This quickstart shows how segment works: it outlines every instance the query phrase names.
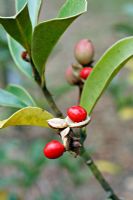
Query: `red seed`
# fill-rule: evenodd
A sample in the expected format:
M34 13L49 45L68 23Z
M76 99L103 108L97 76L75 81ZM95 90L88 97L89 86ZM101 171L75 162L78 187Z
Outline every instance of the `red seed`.
M65 148L63 144L56 140L52 140L51 142L47 143L43 150L45 156L50 159L54 159L58 158L63 155L64 151L65 153Z
M80 72L80 78L84 79L85 80L86 80L88 76L89 76L93 69L90 67L87 67L83 68Z
M21 57L24 61L29 62L30 62L30 59L27 51L23 51L21 54Z
M74 106L70 107L67 111L67 114L70 119L74 122L80 122L85 120L87 116L87 112L86 111L83 107L79 106Z
M24 59L26 59L28 54L27 51L23 51L21 54L22 59L26 60Z

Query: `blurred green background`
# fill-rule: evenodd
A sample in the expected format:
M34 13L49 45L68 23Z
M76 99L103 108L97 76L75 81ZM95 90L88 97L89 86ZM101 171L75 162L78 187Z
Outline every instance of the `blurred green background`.
M76 159L67 154L57 160L47 160L43 155L42 150L45 144L53 138L56 139L56 135L52 132L46 129L33 127L13 127L0 130L0 200L4 200L8 199L13 200L17 199L32 200L94 200L105 199L104 192L83 163L79 158ZM94 110L92 123L88 126L88 137L86 141L86 146L95 159L99 167L118 194L128 200L132 200L133 186L133 115L133 62L131 59L126 66L112 82L107 91L103 96ZM64 35L59 42L48 61L46 70L48 86L58 105L64 113L68 107L77 103L78 89L67 84L65 80L65 71L70 64L75 62L73 54L73 49L76 42L82 38L88 38L92 40L95 46L95 62L99 59L106 49L110 47L113 43L122 38L133 34L133 27L132 23L133 15L133 1L129 0L110 0L104 1L88 0L88 12L76 20ZM47 103L37 85L33 82L27 79L17 68L13 62L8 49L5 31L0 27L0 88L5 88L8 83L16 83L25 87L32 95L38 104L49 110ZM62 0L45 0L42 9L40 17L40 21L55 17L59 7L66 1ZM0 0L0 16L10 16L14 14L14 0ZM0 108L0 119L3 119L16 110Z

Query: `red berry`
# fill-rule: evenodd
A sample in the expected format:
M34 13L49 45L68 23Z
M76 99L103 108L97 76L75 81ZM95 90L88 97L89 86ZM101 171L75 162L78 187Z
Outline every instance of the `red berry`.
M21 58L26 61L29 62L30 61L29 56L27 51L23 51L21 54Z
M92 60L94 55L94 47L91 41L87 39L83 39L79 41L76 45L74 51L75 57L80 64L85 65L89 64Z
M47 143L43 150L45 156L50 159L55 159L59 157L65 152L65 148L64 148L63 144L56 140L52 140L51 142Z
M22 59L26 60L24 59L26 59L28 54L27 51L23 51L21 54Z
M90 67L87 67L83 68L80 72L80 78L84 79L88 79L87 78L90 74L92 72L92 68Z
M67 114L70 119L74 122L80 122L85 120L87 116L87 113L85 109L80 106L74 106L70 107L67 111Z

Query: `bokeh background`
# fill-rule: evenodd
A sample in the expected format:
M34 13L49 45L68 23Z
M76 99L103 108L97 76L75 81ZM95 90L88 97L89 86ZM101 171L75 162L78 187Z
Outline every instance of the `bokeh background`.
M45 144L53 138L56 139L56 135L47 129L32 127L13 127L0 130L0 200L4 200L8 199L13 200L84 200L95 200L106 199L106 195L99 184L93 177L80 158L75 159L67 153L58 160L47 160L43 155L42 150ZM93 115L93 119L88 128L88 136L85 145L96 161L99 168L119 196L127 200L133 200L133 104L133 62L131 59L113 81L96 106ZM133 0L110 0L104 1L88 0L88 12L77 19L65 33L52 53L48 61L46 71L48 87L61 110L65 113L68 107L77 103L78 88L69 86L65 80L65 71L70 64L76 62L73 55L73 49L77 41L83 38L88 38L93 41L95 48L95 63L105 51L109 47L118 40L122 38L133 34L133 26L132 22L133 16ZM50 111L49 107L37 85L33 82L27 79L17 68L13 62L8 49L5 32L0 27L0 87L4 88L10 83L20 84L30 92L38 104ZM60 7L66 0L44 0L40 16L40 21L49 19L55 17ZM0 16L10 16L15 13L13 0L0 0ZM3 119L16 110L13 109L0 107L0 119Z

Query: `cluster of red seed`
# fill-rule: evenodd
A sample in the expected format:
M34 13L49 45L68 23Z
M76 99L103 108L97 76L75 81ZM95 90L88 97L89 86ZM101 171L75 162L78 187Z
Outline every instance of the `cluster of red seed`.
M79 78L86 80L92 71L92 67L88 64L92 62L92 59L94 55L94 48L91 41L86 39L83 39L76 44L74 51L75 57L80 64L81 65L83 66L79 73ZM47 143L45 147L44 148L44 154L47 158L52 159L58 158L58 157L62 156L65 151L65 146L64 148L63 144L56 140L52 140L51 142ZM71 106L67 111L67 116L74 122L81 122L85 120L87 116L87 113L85 109L80 106ZM74 75L73 77L73 70L71 66L67 69L66 74L67 81L71 84L77 84L77 79Z
M82 69L80 69L79 76L80 79L85 81L92 71L92 66L91 68L90 64L94 55L94 48L91 41L87 39L83 39L76 44L74 52L75 56L75 57L82 67ZM46 144L46 145L43 150L45 156L50 159L55 159L63 155L64 152L66 151L64 145L58 141L57 140L53 140ZM67 115L71 121L76 122L76 123L81 122L85 120L87 116L87 113L85 109L80 106L71 106L67 111ZM69 83L72 84L77 84L77 77L73 76L73 71L72 67L69 67L66 73L66 77ZM27 51L23 51L21 55L22 59L29 63L30 60Z
M63 155L64 151L65 153L65 148L63 144L56 140L52 140L52 141L46 144L46 146L45 146L43 151L45 156L50 159L54 159L58 158ZM87 116L87 113L85 109L80 106L74 106L70 107L67 111L67 116L74 122L80 122L85 120Z

